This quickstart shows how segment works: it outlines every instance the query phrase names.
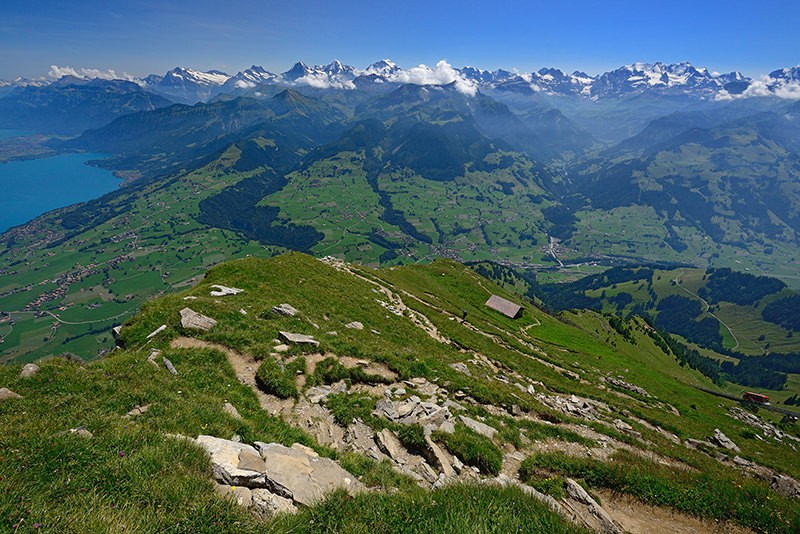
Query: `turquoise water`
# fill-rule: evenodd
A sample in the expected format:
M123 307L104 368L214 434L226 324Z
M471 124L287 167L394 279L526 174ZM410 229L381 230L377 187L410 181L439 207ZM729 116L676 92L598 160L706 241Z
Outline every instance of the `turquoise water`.
M106 156L102 154L68 154L40 159L0 163L0 234L11 227L24 223L50 210L93 199L116 189L120 182L110 171L86 165L89 160L101 159Z

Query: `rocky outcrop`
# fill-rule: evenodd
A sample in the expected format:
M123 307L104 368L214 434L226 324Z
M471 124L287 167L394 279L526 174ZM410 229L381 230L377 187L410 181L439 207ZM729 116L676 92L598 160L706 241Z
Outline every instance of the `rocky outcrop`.
M416 394L406 399L399 401L393 401L388 398L382 399L376 403L373 414L403 424L418 424L429 433L438 430L452 433L454 430L453 417L448 408L432 402L422 401Z
M345 324L345 327L349 329L362 330L364 329L364 325L361 322L355 321Z
M731 440L719 429L715 429L712 436L709 439L710 442L720 447L737 452L741 452L741 449Z
M189 329L195 329L203 331L207 331L216 326L217 321L211 318L201 314L187 307L180 310L181 322L181 327Z
M607 377L603 379L608 383L620 388L633 392L645 397L650 398L652 397L646 390L634 384L627 382L620 377Z
M327 493L342 488L352 494L364 490L363 485L352 475L332 460L321 457L312 449L297 443L290 448L276 443L256 442L254 446L202 434L195 441L209 453L213 469L213 475L218 484L216 491L233 499L241 505L252 508L258 515L269 516L279 512L296 512L296 505L311 505L320 501Z

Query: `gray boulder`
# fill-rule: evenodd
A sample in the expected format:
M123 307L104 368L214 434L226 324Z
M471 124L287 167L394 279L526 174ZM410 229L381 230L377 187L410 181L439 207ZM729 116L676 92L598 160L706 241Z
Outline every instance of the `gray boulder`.
M38 373L41 367L33 363L27 363L22 369L20 373L20 377L25 378L31 377Z
M214 478L220 483L231 486L242 486L252 488L266 488L266 479L263 462L259 463L255 460L260 460L260 455L252 446L206 435L200 435L195 441L209 453L212 462Z
M14 392L9 389L4 387L5 388L0 388L0 401L4 400L13 399L21 399L22 396Z
M294 317L299 311L289 304L283 302L282 304L272 307L271 311L279 315Z
M716 445L735 452L741 452L741 449L729 438L719 429L715 429L713 435L709 439L709 441Z
M181 324L183 328L194 329L205 331L207 331L217 325L217 321L209 317L203 315L187 307L180 310L181 320Z

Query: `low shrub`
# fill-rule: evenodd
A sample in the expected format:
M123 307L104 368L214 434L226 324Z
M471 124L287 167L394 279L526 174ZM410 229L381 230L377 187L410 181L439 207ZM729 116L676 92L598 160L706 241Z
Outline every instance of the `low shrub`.
M343 380L349 384L357 383L372 384L389 384L393 382L391 379L378 375L367 373L360 367L347 368L336 359L332 357L328 357L317 364L311 382L315 384L331 384Z
M476 467L484 474L497 475L502 467L502 451L488 438L472 431L463 425L457 424L454 433L434 432L434 439L444 444L451 453L457 456L465 463Z
M264 359L256 374L256 382L260 389L265 392L276 396L283 399L290 398L299 398L299 393L296 386L295 379L296 372L275 358L270 356ZM304 359L302 364L305 365Z
M412 425L402 425L397 428L397 435L400 441L407 450L412 453L423 456L427 455L427 445L425 439L424 429L419 424L414 424Z
M375 407L376 399L366 394L358 394L336 393L328 396L325 401L325 405L331 412L336 422L342 426L348 426L357 419L361 420L374 428L374 424L381 420L371 415Z

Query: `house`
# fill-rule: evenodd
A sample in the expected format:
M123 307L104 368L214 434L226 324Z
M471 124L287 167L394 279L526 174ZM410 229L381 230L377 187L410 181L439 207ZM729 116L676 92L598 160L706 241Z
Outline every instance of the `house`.
M521 314L523 307L496 295L492 295L486 302L485 305L490 308L499 312L513 319L518 318Z

